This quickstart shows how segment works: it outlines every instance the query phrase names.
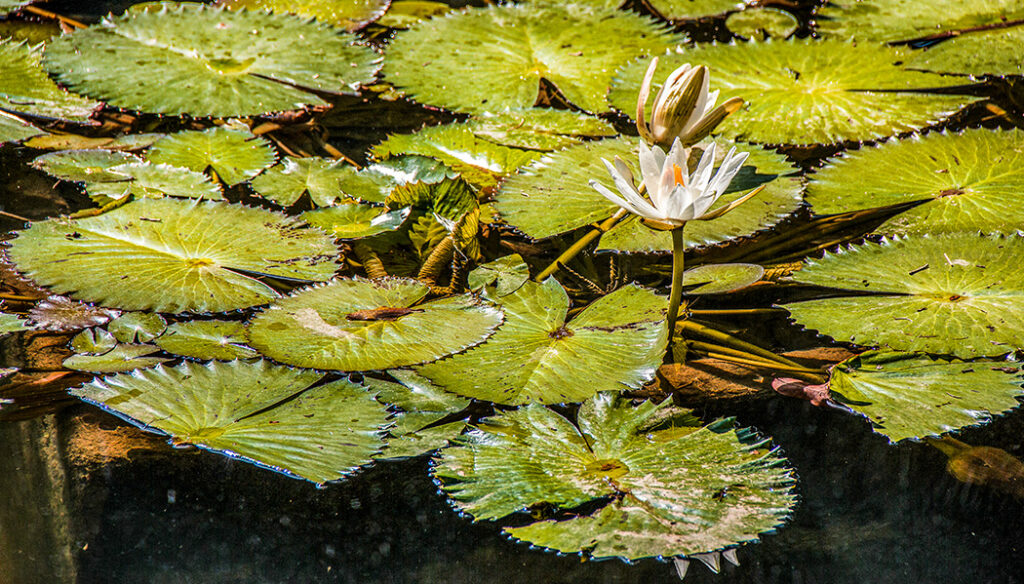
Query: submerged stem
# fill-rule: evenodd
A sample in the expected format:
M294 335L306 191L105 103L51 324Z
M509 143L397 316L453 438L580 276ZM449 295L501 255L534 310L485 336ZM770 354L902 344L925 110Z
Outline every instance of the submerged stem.
M542 282L547 278L556 272L579 254L584 249L601 235L607 232L627 216L628 212L624 209L619 209L615 214L601 223L593 226L593 229L582 237L571 246L564 251L557 259L534 278L535 282Z
M768 350L734 337L728 334L700 324L690 320L685 320L680 323L681 332L689 333L708 338L731 348L746 352L785 366L803 368L800 364L775 354Z
M669 342L671 346L671 338L675 330L675 325L678 317L678 313L682 295L683 273L685 267L684 258L684 243L683 234L684 226L680 226L671 230L673 249L673 263L670 296L667 316L668 328L670 337Z

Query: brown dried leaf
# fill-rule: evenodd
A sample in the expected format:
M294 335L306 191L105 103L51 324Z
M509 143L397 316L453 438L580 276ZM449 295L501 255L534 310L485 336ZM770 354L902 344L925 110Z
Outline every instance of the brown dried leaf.
M72 300L64 296L53 295L38 303L31 310L28 315L30 319L43 329L55 332L64 332L78 330L104 324L110 320L120 315L119 311Z

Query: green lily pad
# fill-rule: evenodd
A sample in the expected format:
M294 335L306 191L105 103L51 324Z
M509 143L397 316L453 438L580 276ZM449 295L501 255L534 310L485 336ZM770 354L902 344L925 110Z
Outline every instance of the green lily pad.
M1016 0L975 0L968 2L957 0L929 0L925 2L918 0L831 0L818 10L815 20L818 33L824 36L848 39L883 41L909 40L945 32L996 24L1024 18L1024 7Z
M14 332L18 332L28 330L36 328L31 325L23 318L17 315L0 312L0 336Z
M172 323L162 335L155 339L154 343L168 353L199 359L228 361L238 359L245 359L257 357L258 353L247 345L245 326L242 322L217 320L203 320Z
M167 327L167 323L159 314L142 312L127 312L109 322L106 329L114 336L116 340L123 343L148 342L161 335Z
M731 264L708 264L683 272L683 286L688 295L722 294L745 288L755 283L761 279L764 273L764 268L759 265L735 263Z
M162 114L223 117L252 115L326 105L326 101L311 91L353 93L361 84L373 81L381 59L369 48L354 43L355 37L344 36L329 26L291 16L245 11L233 12L193 3L167 4L131 12L119 17L107 17L99 24L56 39L47 46L43 65L61 82L75 90L122 108Z
M665 299L646 289L633 285L625 286L593 302L568 323L569 296L557 281L552 278L541 284L526 281L516 292L497 299L506 315L506 322L486 343L463 354L420 367L417 371L444 389L468 397L506 404L580 402L600 391L638 388L653 377L663 358L668 338L665 322Z
M489 418L461 438L456 446L443 449L434 473L455 505L478 520L501 518L520 511L553 507L564 516L505 529L506 533L519 540L566 553L580 552L595 558L617 557L629 559L702 553L753 540L781 525L795 505L794 479L784 465L784 459L749 431L734 429L728 421L701 427L687 411L674 410L669 399L660 407L646 401L637 407L613 393L602 393L582 404L576 425L546 407L533 404Z
M267 303L279 294L261 281L244 273L251 273L317 281L327 280L334 273L337 250L328 236L289 217L269 211L228 203L167 199L141 199L98 216L79 219L53 219L35 223L12 241L9 255L19 270L59 293L71 293L80 299L130 310L151 310L163 312L185 312L227 311Z
M0 112L0 145L10 142L18 142L26 139L45 134L44 131L23 120L13 115L6 112Z
M720 15L731 11L742 10L746 5L745 0L650 0L651 6L667 19L673 20L696 19ZM623 2L605 2L613 8L621 6Z
M0 37L9 38L15 41L25 41L31 45L47 42L56 36L62 34L59 21L54 20L32 21L7 19L0 22ZM29 2L17 2L26 6ZM0 7L0 14L4 9ZM9 1L8 5L15 4ZM1 7L5 2L0 2Z
M809 260L803 269L792 276L798 282L875 295L831 298L787 304L787 308L798 323L839 340L867 346L884 346L897 351L917 351L968 357L1002 355L1024 346L1024 332L1019 325L1024 318L1024 273L1020 269L1020 258L1024 252L1024 239L1019 236L982 236L972 233L955 233L942 235L892 239L847 248L818 260Z
M830 388L833 398L863 414L871 421L875 431L885 436L892 442L934 436L987 422L994 416L1008 412L1019 405L1018 397L1024 395L1019 362L988 360L965 361L940 359L910 353L868 352L852 358L836 366L832 373Z
M130 153L99 149L87 150L65 150L41 155L33 160L32 166L62 180L80 182L123 181L126 177L122 174L110 172L110 168L130 163L138 163L143 162L140 158Z
M410 215L410 207L401 208L390 212L383 208L364 204L352 203L318 209L301 214L301 218L311 225L318 227L340 239L354 239L368 237L389 231L397 230Z
M97 102L72 94L62 89L53 82L42 68L41 59L42 45L30 46L26 43L0 39L0 109L48 118L59 118L80 121L88 120L91 115L99 106Z
M604 220L620 208L602 196L587 183L592 178L613 189L613 183L601 160L620 156L639 177L635 138L621 138L581 144L549 155L506 180L496 196L496 207L504 219L532 238L545 238ZM770 227L797 209L802 201L802 181L785 157L754 145L741 145L750 155L719 204L724 204L767 182L766 188L761 194L720 219L707 222L691 221L684 231L687 247L720 243L731 238L745 236ZM650 230L637 221L627 220L602 237L600 248L637 252L666 251L671 250L671 239L667 233Z
M268 10L278 13L287 13L310 18L353 32L380 18L388 9L391 0L307 0L297 2L293 0L220 0L219 4L234 10L242 9L249 10Z
M638 15L602 7L560 3L556 5L501 5L463 11L421 22L397 34L389 48L385 68L385 78L419 102L456 111L479 112L532 107L537 100L542 78L554 84L569 101L586 111L603 112L609 109L605 95L613 71L619 64L643 54L656 54L681 42L683 38Z
M254 136L248 130L214 127L203 131L185 131L169 135L156 142L147 155L147 161L158 164L167 164L203 173L212 170L226 185L232 185L251 178L275 162L275 153L265 138Z
M389 136L385 141L374 146L370 151L374 156L384 159L397 155L410 154L433 157L459 173L463 179L481 188L487 189L494 188L500 179L511 174L521 167L539 158L541 154L535 151L504 146L480 137L473 133L473 126L465 123L454 123L438 126L427 127L412 134L397 134Z
M280 163L254 179L251 184L256 193L283 206L289 206L295 203L302 195L307 194L315 205L323 207L333 205L346 195L341 188L342 180L355 173L355 169L339 161L321 158L299 158L285 157Z
M277 366L264 361L248 362L241 361L227 362L212 361L206 364L187 362L174 368L162 367L98 380L71 391L78 397L125 417L141 427L167 434L176 445L186 443L318 483L339 479L367 463L381 448L387 413L371 393L347 380L341 380L313 387L322 377L322 373Z
M0 0L0 15L5 15L18 10L30 4L36 0Z
M1024 189L1024 131L969 129L960 134L932 133L846 153L812 176L807 188L807 200L818 214L832 214L923 200L927 202L897 215L875 229L878 234L917 234L965 231L1004 232L1016 230L1024 221L1019 199Z
M531 108L523 110L508 111L499 113L484 113L471 119L467 125L475 136L502 145L515 148L543 151L558 150L579 142L584 138L602 138L618 135L613 127L597 118L570 111L545 108Z
M453 10L452 6L442 2L427 0L393 0L386 14L375 22L379 25L399 29L406 29L422 20L445 14Z
M469 289L482 294L489 298L497 299L515 292L525 284L530 278L529 268L519 254L512 254L484 264L479 266L470 272L468 276L468 283Z
M910 50L880 45L832 40L795 39L787 41L774 40L725 45L704 45L664 56L659 67L668 72L686 62L706 65L712 71L710 89L721 91L719 101L740 96L746 103L743 108L727 118L716 131L727 137L753 142L773 144L827 144L845 141L872 140L921 128L944 118L979 98L970 96L928 94L928 90L962 84L963 80L912 70L905 63L911 56ZM647 68L646 60L638 60L619 71L609 97L614 106L624 112L634 112L641 80Z
M800 26L798 19L791 13L780 9L769 7L763 7L746 10L729 15L726 21L726 27L734 34L746 39L765 40L769 38L784 39L792 35Z
M114 348L101 354L75 354L63 360L62 365L69 369L97 373L116 373L149 368L169 360L165 358L149 356L161 349L150 344L117 344Z
M465 429L467 423L463 420L435 425L443 419L466 408L471 401L439 389L421 376L410 370L393 370L388 373L400 383L366 378L363 383L376 392L378 400L399 410L394 419L395 425L389 429L390 438L384 451L378 456L382 459L398 459L418 456L445 446Z
M250 345L261 353L280 362L306 367L347 371L379 370L412 365L435 360L483 342L502 321L502 312L467 295L455 296L420 303L429 291L428 286L414 280L394 278L373 281L356 278L335 280L326 285L309 288L277 302L256 316L249 326Z
M130 195L139 198L151 197L156 198L167 196L211 200L223 200L224 198L219 186L210 181L206 175L187 169L164 164L155 164L147 162L137 162L108 167L104 172L101 181L87 183L86 189L90 197L101 204L113 200L119 200ZM104 180L109 177L114 180Z
M117 345L117 341L112 333L102 328L90 328L81 331L71 339L70 348L76 353L81 354L102 355L114 349Z
M978 76L983 75L999 76L1024 74L1024 27L1019 25L1011 28L972 32L944 41L919 52L908 62L908 66L935 72Z

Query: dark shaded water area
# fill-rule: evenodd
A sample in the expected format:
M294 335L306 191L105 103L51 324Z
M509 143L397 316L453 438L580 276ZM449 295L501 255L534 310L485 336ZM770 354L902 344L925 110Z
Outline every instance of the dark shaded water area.
M30 399L0 412L0 584L71 583L419 583L574 583L679 582L672 564L649 559L629 565L619 561L583 562L576 556L560 556L508 540L495 522L474 523L452 510L431 479L429 458L376 464L324 489L239 461L194 449L178 450L94 408L59 398L59 392L48 396L37 410L20 410ZM695 561L684 581L694 583L1024 583L1024 501L986 486L961 484L946 472L946 456L926 443L889 444L860 419L779 397L698 412L708 419L727 414L773 438L797 473L800 500L790 521L776 533L738 549L739 567L724 564L717 576ZM36 219L88 201L70 188L49 197L52 180L24 167L37 153L9 146L0 151L3 209ZM957 436L969 444L997 447L1023 459L1024 414L1016 412ZM119 12L134 2L88 3L55 0L46 7L90 21L108 11ZM20 228L18 221L2 220L0 231ZM0 358L15 359L8 349Z

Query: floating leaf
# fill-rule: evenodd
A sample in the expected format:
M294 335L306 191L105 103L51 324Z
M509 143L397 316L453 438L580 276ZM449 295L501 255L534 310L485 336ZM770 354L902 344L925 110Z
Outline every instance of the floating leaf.
M116 373L149 368L169 360L165 358L148 356L159 351L158 347L146 344L117 344L114 348L101 354L75 354L63 360L63 366L73 370L100 373Z
M313 210L302 214L302 219L314 226L318 227L340 239L353 239L367 237L398 229L408 217L410 213L410 207L401 208L390 212L383 208L364 204L353 203Z
M198 202L175 199L141 199L95 217L79 219L53 219L35 223L12 242L9 254L19 270L55 291L129 310L153 310L163 312L220 312L266 303L279 295L266 284L238 271L317 281L329 279L334 270L337 250L326 235L291 218L265 210L216 202Z
M263 173L252 181L252 187L258 194L283 206L291 206L304 194L308 194L313 203L322 207L333 205L346 195L341 188L342 180L355 173L355 169L339 161L321 158L298 158L286 157L277 165Z
M745 8L745 0L650 0L651 6L667 19L673 20L694 19L714 16ZM616 8L623 3L617 1L607 2L612 8Z
M30 4L35 0L0 0L0 15L5 15L18 10Z
M532 107L537 100L542 78L553 83L569 101L586 111L601 112L609 110L605 97L611 74L619 64L642 54L659 53L684 39L635 14L602 7L560 3L556 5L502 5L468 10L421 22L396 35L389 49L385 69L387 79L421 103L467 112L497 111Z
M834 398L871 419L875 431L887 437L891 442L935 436L986 422L993 416L1005 413L1019 405L1018 396L1022 396L1020 363L990 360L970 361L936 359L928 356L909 353L889 353L872 351L854 357L836 366L832 373L830 389Z
M499 179L512 173L522 166L540 158L539 152L503 146L477 136L470 125L462 123L454 123L445 125L428 127L411 134L397 134L389 136L387 140L373 147L371 151L374 156L385 159L396 155L411 154L433 157L455 170L467 181L481 188L489 189L495 187Z
M506 322L486 343L466 353L421 367L417 371L444 389L464 396L506 404L579 402L601 391L637 388L653 377L662 360L667 342L667 330L664 319L665 299L646 289L633 285L625 286L589 305L571 321L566 322L569 305L568 294L553 277L542 284L527 281L515 292L498 299L506 315Z
M185 131L169 135L155 143L147 155L147 160L157 164L168 164L203 173L212 170L226 185L233 185L253 177L261 171L274 163L276 154L264 138L252 135L248 130L214 127L203 131Z
M117 341L112 333L102 328L90 328L82 331L72 338L70 346L74 352L80 354L101 355L109 352L117 346Z
M421 303L429 291L428 286L414 280L394 278L373 281L355 278L335 280L326 285L306 289L277 302L254 318L249 327L250 345L265 355L280 362L306 367L347 371L378 370L429 362L483 342L501 322L501 312L466 295L448 297Z
M446 3L428 0L393 0L386 14L377 20L376 24L390 28L405 29L422 20L442 15L451 11L452 7Z
M28 317L40 328L56 332L67 332L105 324L111 319L119 316L119 311L75 301L63 296L53 295L37 303L30 311Z
M165 332L154 341L162 350L174 354L198 359L226 361L257 357L257 352L246 345L245 325L240 322L215 320L181 322L170 325Z
M532 108L498 113L484 113L470 120L467 125L475 136L502 145L516 148L543 151L558 150L579 142L584 138L600 138L614 136L618 133L607 123L597 118L570 111L545 108Z
M798 282L836 288L857 294L870 292L874 295L832 298L793 303L785 305L799 324L840 340L867 346L884 346L897 351L918 351L967 357L1001 355L1024 346L1024 332L1019 325L1024 318L1024 274L1020 269L1020 258L1024 252L1024 237L985 237L972 233L955 233L945 235L887 239L878 244L871 243L847 248L818 260L808 260L805 267L792 276Z
M925 2L914 0L831 0L818 10L815 20L819 35L847 39L886 41L908 40L951 31L1003 23L1024 18L1024 7L1016 0L977 0L966 2L959 0L929 0Z
M683 272L683 286L688 295L718 294L731 292L747 287L760 280L764 273L764 268L758 265L735 263L731 264L708 264Z
M613 188L610 176L601 161L619 156L632 166L636 167L636 141L632 137L581 144L549 155L505 181L496 197L496 206L503 218L533 238L545 238L606 219L620 208L602 196L587 183L591 178ZM708 222L690 222L684 232L688 247L718 243L734 237L744 236L769 227L798 208L802 200L802 183L794 168L779 154L751 145L742 145L751 155L721 200L722 205L767 182L765 190L751 201L739 207L723 218ZM602 237L601 248L628 251L665 251L671 249L671 239L666 233L653 231L630 219Z
M813 175L808 185L807 199L817 213L828 214L867 209L915 201L928 201L890 219L874 230L880 234L920 234L964 231L1003 232L1015 230L1024 222L1024 212L1020 204L1020 195L1024 190L1024 132L975 129L958 134L935 133L913 137L847 153Z
M468 287L475 292L482 292L487 297L497 299L515 292L527 282L530 276L529 269L519 254L512 254L484 264L472 270L468 276Z
M32 47L25 43L8 40L0 40L0 108L7 110L36 116L84 121L99 107L98 103L67 92L59 87L48 77L41 64L41 45Z
M126 180L123 175L108 171L113 167L129 163L138 163L143 161L133 154L102 149L91 149L89 150L65 150L42 155L33 160L32 166L62 180L81 182L97 182Z
M401 383L396 383L369 378L363 382L377 393L377 400L400 409L394 420L396 425L389 429L390 437L387 442L387 447L379 458L392 459L417 456L444 446L462 432L466 425L464 420L434 425L446 417L467 408L470 401L437 388L426 379L412 371L404 370L392 370L389 375Z
M701 553L758 539L759 534L772 531L784 521L796 503L792 478L781 457L749 431L733 429L729 422L701 427L683 412L673 411L670 400L660 407L646 401L637 408L613 393L602 393L582 404L576 425L546 407L533 404L489 418L458 440L458 445L444 449L433 471L457 507L478 519L497 519L523 510L553 507L566 516L504 530L514 538L565 553L581 552L595 558L618 557L628 559Z
M1019 25L1011 28L1004 28L967 33L944 41L919 52L908 62L908 66L936 72L979 76L984 75L1000 76L1024 74L1024 27Z
M0 112L0 145L10 142L16 142L44 134L45 132L11 114L4 112Z
M0 312L0 336L14 332L18 332L26 330L32 330L34 327L21 317L13 314L5 313Z
M167 327L167 323L159 314L140 312L128 312L107 323L107 330L114 336L116 340L123 343L148 342L161 335Z
M316 19L321 22L331 24L348 31L353 32L378 19L387 11L391 0L306 0L297 2L293 0L220 0L219 3L230 9L269 10L278 13L288 13Z
M766 40L767 38L784 39L792 35L800 26L798 19L791 13L780 9L769 7L751 9L731 14L726 20L726 27L736 35L747 39Z
M327 105L326 101L310 91L349 93L373 79L379 66L379 56L328 26L290 16L245 11L233 12L184 2L176 6L166 4L103 19L101 23L51 41L43 57L46 68L67 86L121 108L163 114L224 117L249 115Z
M323 376L318 372L275 366L264 361L227 363L214 361L206 364L187 362L174 368L163 367L96 380L72 391L74 395L126 417L141 427L169 434L175 444L188 443L318 483L341 478L367 462L382 448L382 431L386 425L387 411L364 389L344 379L313 387Z
M107 168L101 181L87 184L86 189L91 197L101 203L112 200L119 200L130 195L140 198L168 196L212 200L223 200L224 198L219 186L213 183L202 173L165 164L154 164L146 162L124 164ZM109 177L115 180L104 180Z
M752 42L727 45L703 45L663 57L659 68L668 71L686 62L704 64L712 70L711 90L721 90L720 102L736 96L747 102L742 109L729 116L717 130L725 136L747 141L775 144L825 144L855 140L872 140L923 127L946 117L977 98L969 96L928 94L929 90L961 84L963 80L912 70L903 64L911 57L910 50L880 45L829 40L800 39L785 41ZM611 103L624 112L634 112L639 87L648 63L640 59L619 71L610 94Z

